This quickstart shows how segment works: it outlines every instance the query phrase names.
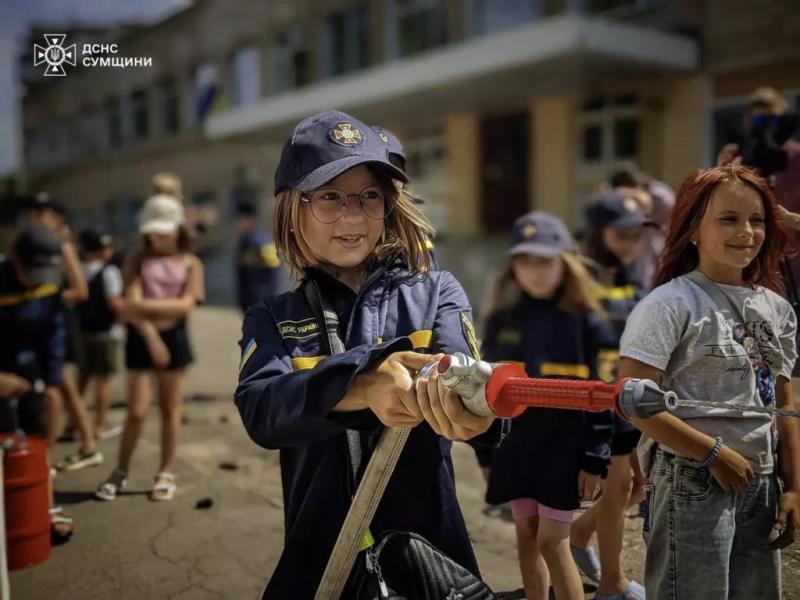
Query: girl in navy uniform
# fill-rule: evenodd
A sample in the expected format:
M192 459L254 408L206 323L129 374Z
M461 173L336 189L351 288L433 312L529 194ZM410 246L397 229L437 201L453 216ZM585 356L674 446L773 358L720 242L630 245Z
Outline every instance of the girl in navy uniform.
M608 463L611 422L609 414L592 414L579 411L542 409L526 411L514 420L510 435L495 452L489 479L487 499L492 504L510 501L517 534L519 558L526 595L529 600L546 600L551 579L558 599L582 599L584 595L579 573L570 553L569 534L573 513L583 499L592 500ZM485 360L520 362L530 377L554 377L585 378L596 377L597 351L606 326L592 280L583 264L573 252L573 242L565 224L554 216L543 212L533 212L518 219L514 224L509 264L497 280L490 305L483 350Z
M392 179L406 180L405 174L389 162L386 145L370 127L342 112L326 112L306 119L295 127L284 147L275 182L274 237L279 252L301 281L297 290L260 300L245 315L241 345L242 357L235 399L248 434L259 446L280 451L285 517L284 551L263 594L266 599L313 598L354 493L356 483L351 466L347 431L356 432L362 455L360 476L383 426L415 426L369 529L377 534L390 529L417 532L475 575L479 572L455 494L453 466L450 457L451 439L500 436L490 420L467 413L457 395L443 387L436 376L414 385L413 375L433 358L428 353L478 353L467 298L452 274L428 271L430 258L420 244L433 230L414 204L393 185ZM306 285L337 314L345 352L324 356L323 325L307 300Z
M611 463L601 499L573 524L571 537L574 558L583 572L599 584L597 598L601 600L637 600L644 597L644 590L640 583L629 581L623 574L621 556L626 508L642 502L644 482L633 453L640 436L639 431L629 423L613 414L614 428L611 446ZM636 200L616 191L608 190L601 193L586 209L586 218L589 226L586 242L586 255L597 263L595 275L601 287L600 296L611 325L610 336L602 343L598 358L598 371L601 379L610 382L615 380L619 353L619 342L629 314L644 294L642 284L630 278L630 266L641 256L644 249L645 229L650 223ZM598 534L599 560L588 542L595 530Z

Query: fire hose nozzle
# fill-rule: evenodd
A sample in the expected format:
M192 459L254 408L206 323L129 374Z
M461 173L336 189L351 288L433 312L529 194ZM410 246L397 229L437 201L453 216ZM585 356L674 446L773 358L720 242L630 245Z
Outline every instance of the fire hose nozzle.
M618 394L617 406L620 413L626 418L646 419L667 410L671 410L677 397L673 391L663 391L654 381L647 379L627 379L622 385Z
M419 372L419 377L427 377L435 369L446 386L458 394L467 409L474 414L486 417L494 415L486 400L485 388L494 370L494 366L484 361L474 359L462 353L456 353L446 356L438 362L427 364Z

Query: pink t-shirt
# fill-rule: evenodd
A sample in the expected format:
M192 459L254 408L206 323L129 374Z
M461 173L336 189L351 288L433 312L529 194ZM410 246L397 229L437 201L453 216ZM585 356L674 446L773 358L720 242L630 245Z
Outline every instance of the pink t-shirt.
M185 255L171 256L149 257L142 262L141 269L142 290L144 298L165 299L182 297L187 285L191 261L189 257Z

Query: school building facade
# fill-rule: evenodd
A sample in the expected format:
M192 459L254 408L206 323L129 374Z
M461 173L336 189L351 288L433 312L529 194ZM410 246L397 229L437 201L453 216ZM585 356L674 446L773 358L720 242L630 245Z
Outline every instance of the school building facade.
M718 146L736 132L746 94L759 85L772 85L784 91L796 107L800 82L800 15L791 1L673 0L276 0L261 3L200 1L155 25L68 33L71 42L116 43L123 55L152 57L152 67L122 69L68 68L67 77L43 77L27 55L22 60L26 91L22 103L25 168L29 190L46 189L65 200L76 216L76 225L95 223L115 232L133 229L152 174L166 169L182 176L188 207L209 227L205 239L212 259L228 266L233 240L229 232L231 200L242 194L260 197L268 214L274 168L290 127L304 116L334 107L396 132L405 143L415 191L426 199L426 211L441 231L444 265L457 273L478 301L486 272L502 251L502 238L515 217L533 208L553 211L573 226L580 226L581 205L591 188L618 167L631 163L676 187L691 170L712 163ZM220 291L230 284L220 271ZM42 36L34 30L30 46Z

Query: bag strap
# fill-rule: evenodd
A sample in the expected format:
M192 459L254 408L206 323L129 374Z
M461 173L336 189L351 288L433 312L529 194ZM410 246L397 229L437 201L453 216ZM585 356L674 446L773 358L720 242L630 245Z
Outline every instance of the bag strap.
M732 328L738 324L742 324L746 326L746 322L740 311L725 293L716 284L700 271L694 270L684 276L701 288L717 306L718 310L721 311Z
M315 596L315 600L339 600L346 584L365 535L372 520L410 433L410 428L392 428L384 430L367 465L326 566ZM315 280L307 280L302 288L313 313L323 316L325 334L324 339L331 354L342 353L345 348L338 331L339 321L335 311L328 306ZM347 430L348 449L355 483L362 458L359 431Z
M323 341L329 355L342 353L346 350L338 331L339 325L338 315L328 304L322 294L316 281L312 279L306 281L303 285L303 292L314 314L322 318L324 334ZM360 436L358 431L346 429L349 455L353 480L353 488L358 484L358 475L362 460L362 454Z

